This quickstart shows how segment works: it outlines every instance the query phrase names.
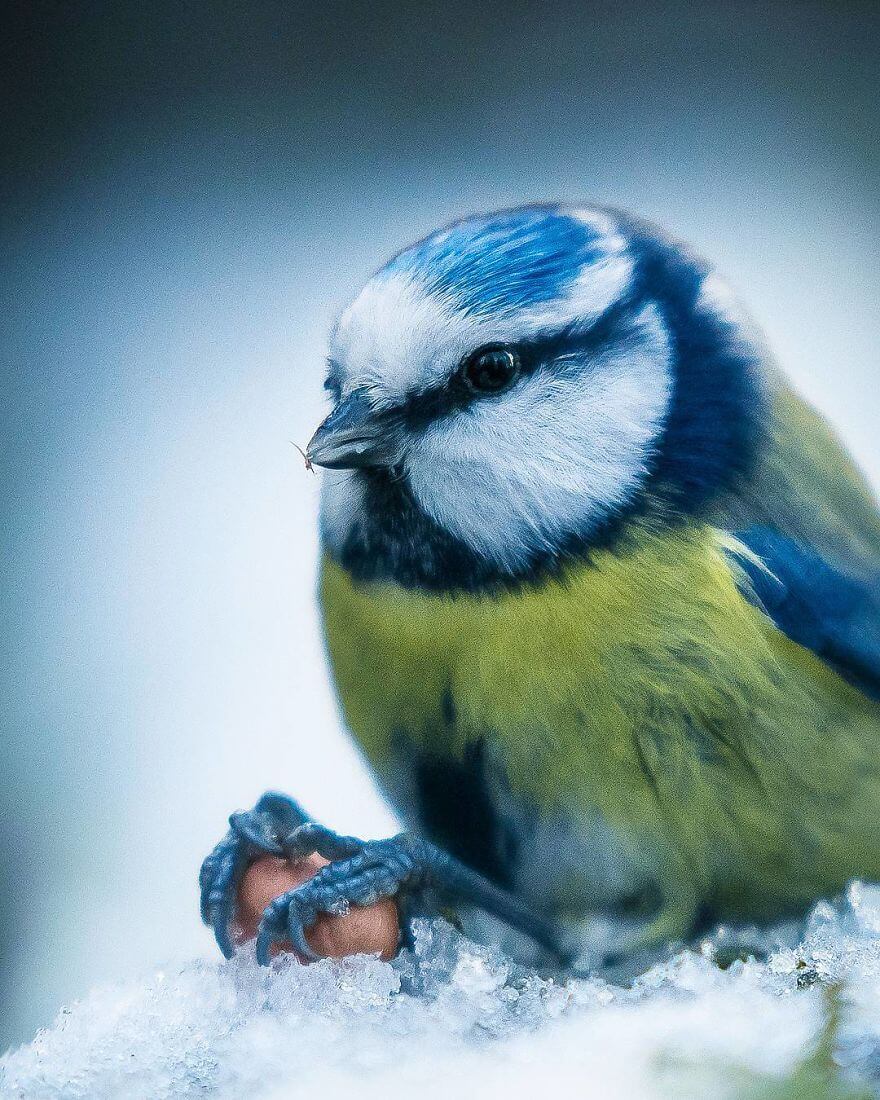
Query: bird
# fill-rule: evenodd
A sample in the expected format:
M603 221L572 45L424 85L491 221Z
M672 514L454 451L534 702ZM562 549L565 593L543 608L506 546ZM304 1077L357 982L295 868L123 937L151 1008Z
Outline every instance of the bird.
M345 723L405 830L392 838L362 841L314 822L293 798L270 791L249 811L239 811L201 869L202 915L229 956L237 881L256 855L317 852L330 862L315 878L267 907L256 943L260 962L281 939L312 958L304 933L319 913L395 895L407 913L450 911L467 934L530 964L594 973L638 965L713 928L800 920L817 898L835 896L852 878L880 878L880 514L870 487L828 424L787 382L754 322L716 270L681 241L636 215L601 205L540 204L464 217L399 252L374 274L340 316L331 334L326 379L330 410L305 452L322 471L320 605L329 664Z

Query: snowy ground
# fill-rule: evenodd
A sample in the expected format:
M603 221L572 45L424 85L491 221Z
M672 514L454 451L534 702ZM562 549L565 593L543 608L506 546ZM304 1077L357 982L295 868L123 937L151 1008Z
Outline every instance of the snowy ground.
M710 943L654 967L628 990L593 979L561 985L512 968L504 959L470 943L441 922L421 927L416 954L387 965L367 957L303 967L288 958L263 971L248 954L227 963L197 962L136 984L96 992L60 1014L53 1027L0 1061L0 1097L87 1099L192 1098L383 1097L401 1094L429 1098L455 1094L539 1098L556 1095L607 1100L664 1097L786 1097L796 1100L861 1097L880 1079L880 888L854 885L840 905L818 905L798 949L777 951L765 962L736 962L724 971L716 965Z

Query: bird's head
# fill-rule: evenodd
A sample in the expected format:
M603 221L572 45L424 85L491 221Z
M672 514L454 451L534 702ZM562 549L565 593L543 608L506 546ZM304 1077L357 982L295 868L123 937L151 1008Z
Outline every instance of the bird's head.
M757 356L721 300L718 283L703 264L646 224L604 209L539 206L464 219L399 253L371 279L340 318L332 337L326 386L335 406L308 445L310 461L329 468L324 490L322 529L329 551L357 575L440 589L472 588L521 578L586 552L637 511L671 520L707 507L747 472L763 416Z

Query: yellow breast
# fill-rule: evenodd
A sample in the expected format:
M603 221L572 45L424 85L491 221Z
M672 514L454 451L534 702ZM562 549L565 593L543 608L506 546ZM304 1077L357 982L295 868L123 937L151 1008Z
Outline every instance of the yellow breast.
M338 692L350 729L380 775L393 769L402 736L413 751L460 756L468 741L481 737L501 762L513 796L550 814L596 816L636 844L652 844L655 862L669 860L704 891L727 895L727 905L755 915L759 907L769 912L842 885L848 875L880 872L880 777L877 764L878 708L777 630L739 591L726 535L705 526L689 530L635 533L624 550L606 551L537 587L480 596L423 594L388 584L357 585L333 562L324 562L321 591L327 641Z
M656 535L641 533L624 553L603 552L539 586L495 594L445 596L409 591L391 584L358 585L335 563L324 562L321 587L327 641L340 698L349 724L368 758L381 763L397 730L440 751L459 752L469 737L488 732L503 737L512 785L544 797L555 795L565 781L582 785L585 769L595 774L610 753L614 769L622 758L638 766L633 735L643 724L662 722L665 711L695 705L710 715L728 708L737 684L760 678L759 668L773 662L768 643L769 625L739 594L720 534L709 528ZM457 718L453 727L442 721L442 708L451 696ZM449 744L436 745L436 737L448 737Z

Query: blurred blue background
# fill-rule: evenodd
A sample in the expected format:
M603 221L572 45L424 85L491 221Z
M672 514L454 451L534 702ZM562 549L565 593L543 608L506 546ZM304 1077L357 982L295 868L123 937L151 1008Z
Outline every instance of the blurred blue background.
M334 314L384 256L447 219L471 210L546 198L612 201L653 217L709 255L736 286L799 388L828 414L878 483L879 214L878 7L874 2L481 4L153 2L149 4L27 3L3 34L4 254L2 346L4 634L0 862L0 1048L24 1040L88 987L214 950L197 917L196 870L230 813L272 785L291 791L329 824L368 835L393 826L341 729L326 679L314 605L317 482L289 442L305 442L321 414L323 338Z

